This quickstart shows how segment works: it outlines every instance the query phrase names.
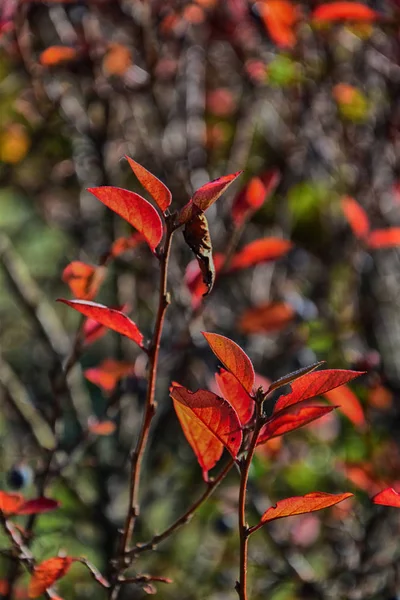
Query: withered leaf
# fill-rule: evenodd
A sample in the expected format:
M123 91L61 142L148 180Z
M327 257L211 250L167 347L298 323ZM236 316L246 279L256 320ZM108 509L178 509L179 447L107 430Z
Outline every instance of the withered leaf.
M207 295L211 292L215 279L215 268L212 253L212 244L206 216L202 213L198 213L193 215L191 219L186 223L183 233L184 239L195 255L201 271L204 284L207 286L207 292L203 295Z

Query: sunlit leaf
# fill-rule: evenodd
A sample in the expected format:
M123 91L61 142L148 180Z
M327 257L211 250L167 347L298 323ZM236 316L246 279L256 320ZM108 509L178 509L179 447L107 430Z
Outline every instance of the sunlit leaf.
M110 209L119 215L129 223L144 236L152 251L159 245L163 235L163 228L160 216L154 207L146 200L136 193L121 188L108 186L87 189L91 193Z
M244 351L234 342L228 338L218 334L206 332L202 332L211 349L227 370L231 372L243 386L247 392L252 393L255 378L254 369L250 359Z
M104 359L97 367L89 368L84 371L84 376L92 383L98 386L108 393L112 392L115 388L120 379L129 375L134 374L135 370L134 366L130 363L119 361L112 359Z
M223 176L204 185L195 192L191 200L196 207L203 212L209 208L226 190L236 179L243 171L239 171L229 175Z
M293 48L297 42L294 30L296 24L300 16L298 7L289 0L268 0L268 2L260 2L259 7L260 15L263 20L265 25L272 40L280 47Z
M357 427L364 427L366 423L364 411L359 400L352 390L347 385L343 385L335 389L328 391L324 395L331 403L339 407L342 413Z
M293 245L290 241L274 237L255 240L247 245L233 257L230 266L230 271L242 269L261 263L276 260L286 254Z
M313 371L322 365L324 361L317 362L287 374L272 382L266 390L269 393L281 387L289 384L300 377L309 373Z
M273 506L268 509L263 515L260 522L264 523L285 517L308 513L330 507L354 495L350 493L332 494L321 492L314 492L302 496L292 497L279 501Z
M269 421L265 424L260 432L258 440L259 445L270 439L291 432L304 426L326 415L333 411L336 408L332 406L322 406L313 404L311 401L306 400L297 404L289 406L273 414Z
M367 214L358 202L353 198L349 196L344 196L341 200L342 209L349 224L353 232L356 237L362 239L368 234L370 226L369 220Z
M280 331L294 321L295 316L295 312L291 305L283 302L269 302L247 309L241 316L238 321L238 327L241 332L247 334L251 333L272 332Z
M143 347L143 336L135 323L129 319L126 315L119 311L94 302L81 300L75 300L57 299L61 302L76 310L85 316L95 320L106 327L123 335L134 341L141 347Z
M387 488L378 493L372 498L372 502L380 505L396 507L400 508L400 494L392 488Z
M253 415L255 407L255 404L253 399L243 387L234 375L225 369L221 368L218 374L215 375L216 382L222 396L233 406L237 413L240 421L242 425L246 425L251 419Z
M386 229L381 229L375 230L370 233L367 238L367 243L370 249L382 249L387 248L396 247L400 245L400 227L391 227Z
M22 495L17 493L8 493L0 490L0 511L5 515L15 514L18 512L18 508L24 503L24 499Z
M104 267L94 267L80 261L74 261L67 265L62 274L62 281L68 285L76 298L87 300L92 300L96 295L102 282L104 279L106 272Z
M44 561L34 568L30 581L28 591L29 598L37 598L45 592L47 588L51 587L54 583L65 575L69 569L74 559L68 556L66 557L54 557Z
M127 159L132 170L141 184L149 193L162 211L164 211L170 206L172 199L171 191L155 176L146 169L131 158L127 156L125 158Z
M358 21L367 21L371 22L379 19L379 13L378 13L362 3L356 2L335 2L319 5L314 11L312 17L315 22L328 21L341 21L345 20Z

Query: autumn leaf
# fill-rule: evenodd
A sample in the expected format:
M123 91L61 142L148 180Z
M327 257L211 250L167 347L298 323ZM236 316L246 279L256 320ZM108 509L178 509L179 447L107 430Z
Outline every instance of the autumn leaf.
M314 10L312 17L315 22L332 21L345 21L345 20L370 22L378 20L380 17L378 13L365 5L357 2L331 2L333 3L322 4Z
M234 255L230 264L229 271L233 271L246 268L264 262L276 260L286 254L293 245L290 241L278 238L264 238L253 241L244 247L241 251Z
M159 245L163 235L163 228L160 216L153 206L146 200L136 193L121 188L108 186L87 189L91 193L110 209L112 210L124 219L143 235L152 251Z
M116 424L110 420L106 420L100 421L95 417L90 417L88 421L88 431L94 435L105 436L111 435L116 429Z
M132 170L141 184L148 192L163 212L169 207L172 201L172 196L170 190L155 176L142 166L129 157L125 156Z
M130 363L109 359L105 359L96 367L90 368L85 370L84 373L85 378L105 391L109 393L113 391L120 379L129 375L134 374L135 370L134 366Z
M333 406L321 406L306 400L297 404L288 406L274 414L261 429L257 443L259 445L272 438L280 436L293 431L306 425L332 412L336 408Z
M11 493L0 491L0 512L7 516L12 515L24 515L39 514L51 511L57 509L59 506L59 502L45 497L41 497L26 501L21 494Z
M108 260L111 258L116 258L125 252L126 252L135 248L143 242L146 241L143 235L138 232L134 232L131 236L127 237L122 237L118 238L113 242L109 251L103 260Z
M128 69L132 66L132 54L130 50L126 45L118 43L110 43L106 53L104 56L102 64L104 72L108 75L123 77Z
M221 394L233 407L236 411L240 421L243 426L249 422L254 414L255 404L253 399L243 387L234 375L225 369L221 368L218 374L215 375L216 382Z
M31 141L26 128L21 123L11 123L8 125L2 127L2 131L0 133L0 162L12 165L17 164L23 160L27 154L31 143Z
M187 266L184 279L187 286L191 294L192 300L192 307L197 308L200 304L203 297L207 294L208 286L204 283L201 271L197 260L190 262ZM213 255L213 260L216 278L218 273L219 273L224 262L224 258L222 254L218 253Z
M264 204L267 198L271 195L278 184L280 179L280 174L278 170L274 169L265 174L264 179L257 177L252 178L235 198L232 207L232 219L237 228L239 226Z
M245 334L267 332L274 332L282 330L295 320L295 311L289 304L282 302L269 302L247 309L241 316L238 321L238 327L241 332Z
M255 376L253 366L248 356L235 342L224 336L214 333L202 332L211 349L227 370L231 372L237 379L248 393L251 394L253 388Z
M400 227L390 227L392 228L373 230L368 236L366 241L369 248L374 249L380 249L396 247L400 245Z
M224 399L209 391L203 390L192 392L174 382L170 389L170 394L173 400L175 409L185 435L194 452L203 471L203 476L207 481L207 472L214 466L221 456L224 447L236 458L241 446L243 436L239 419L233 407Z
M322 370L309 373L297 379L291 383L291 391L278 399L275 405L274 414L286 407L313 397L324 394L329 391L342 385L363 374L362 372L347 370L341 370L334 369L330 370Z
M288 0L268 0L268 2L263 2L259 3L260 15L272 40L277 45L282 48L293 48L297 40L294 31L294 29L300 17L300 13L298 8L293 3Z
M42 52L39 57L39 62L44 66L56 66L68 63L74 60L78 57L78 53L76 49L71 47L63 46L51 46Z
M28 589L29 598L37 598L45 592L47 588L51 587L54 583L65 575L69 569L74 559L68 556L66 557L54 557L44 561L34 568Z
M365 211L355 199L349 196L344 196L341 200L342 209L347 220L355 236L360 239L365 238L369 231L370 225L368 217Z
M206 216L202 212L194 215L190 220L186 222L183 233L185 241L191 249L196 257L202 276L203 283L206 287L205 295L210 293L214 284L216 272L213 260L211 239Z
M180 224L184 224L192 218L195 213L203 212L209 208L226 190L236 179L243 171L239 171L229 175L223 176L204 185L195 192L191 199L181 210L178 217L178 221Z
M78 311L85 316L95 320L102 325L127 337L135 342L142 348L144 339L142 334L135 323L129 319L126 315L119 311L94 302L82 300L74 300L58 299L58 301L63 303Z
M400 508L400 493L396 492L393 488L387 488L378 493L372 498L372 503L382 505L396 507Z
M269 393L286 385L291 384L295 380L313 371L322 365L325 361L320 361L301 368L297 370L285 375L270 383L269 387L266 387L265 390Z
M332 494L321 492L315 492L304 495L292 497L279 501L265 512L261 518L260 525L280 518L308 513L316 511L333 506L352 496L352 493Z
M94 267L80 261L74 261L67 265L62 274L62 281L68 285L76 298L87 300L92 300L96 295L102 282L104 279L106 272L104 267Z
M364 412L360 402L352 390L347 385L342 385L339 387L329 391L324 394L325 398L334 405L338 406L342 413L357 427L365 427L366 423Z

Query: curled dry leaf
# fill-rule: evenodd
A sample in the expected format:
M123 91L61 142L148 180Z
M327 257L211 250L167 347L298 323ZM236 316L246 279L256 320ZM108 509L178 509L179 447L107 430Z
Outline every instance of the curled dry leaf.
M367 242L368 247L372 249L380 249L396 247L400 245L400 227L391 227L391 228L375 230L368 235Z
M105 277L106 271L104 267L95 267L79 261L74 261L67 265L62 274L62 281L68 285L76 298L87 300L92 300L96 295Z
M265 332L274 332L282 330L295 320L295 312L291 305L283 302L268 302L251 308L245 311L238 320L238 327L241 332L247 334Z
M224 399L211 392L204 390L192 392L174 382L170 389L170 393L179 420L186 438L193 450L203 471L203 477L207 481L207 472L214 467L221 456L224 447L236 458L241 446L243 436L239 419L233 407Z
M381 17L378 13L367 6L358 2L345 2L335 2L319 5L314 11L312 17L315 22L321 22L344 21L348 20L353 21L357 21L372 22L377 20Z
M260 15L272 40L280 47L285 48L293 48L297 40L295 34L294 29L300 17L300 12L298 7L293 4L290 0L270 0L267 2L259 2Z
M41 595L58 580L66 574L74 560L73 557L54 557L44 561L34 568L28 589L29 598L36 598Z
M355 236L360 239L364 238L368 234L370 227L369 219L365 211L355 199L349 196L344 196L341 200L342 209L347 220Z
M109 186L96 187L87 189L91 193L110 209L127 221L139 232L143 235L152 251L154 251L161 241L163 234L163 228L160 216L154 207L146 200L136 193L121 188Z
M203 213L197 213L190 220L186 222L183 233L185 241L192 250L195 255L202 274L203 282L206 286L205 296L210 293L214 284L216 271L213 260L211 238L209 233L208 224L206 217Z
M218 374L215 375L216 382L221 394L233 407L237 413L242 426L246 425L251 419L254 413L255 405L253 398L248 393L234 375L225 369L221 368Z
M143 336L136 324L123 313L115 309L109 308L103 305L89 301L81 300L74 300L58 299L58 301L63 303L78 311L85 316L90 318L96 321L102 325L127 337L135 342L143 349Z
M78 53L76 49L71 47L63 46L51 46L45 50L40 54L39 61L43 66L55 66L63 64L70 62L74 60L78 57Z
M249 267L264 262L276 260L286 254L293 245L290 241L278 238L271 238L273 237L256 240L248 244L232 258L229 271L232 271Z
M400 508L400 493L396 492L393 488L387 488L376 494L372 499L372 503L382 505L396 507Z
M279 501L265 512L262 517L260 523L261 524L281 518L291 516L313 512L335 505L354 495L352 493L332 494L321 492L314 492L302 496L292 497Z
M169 207L172 201L172 196L170 190L156 177L146 169L131 158L127 156L125 156L132 170L141 184L148 192L163 212Z
M286 434L302 427L326 415L333 411L336 408L332 406L320 406L306 400L297 404L289 406L275 413L263 427L260 432L257 444L261 444L270 439Z
M196 309L201 303L203 296L207 294L208 289L206 285L203 281L203 278L197 260L189 262L185 272L185 282L191 294L192 306ZM224 256L218 253L213 255L213 259L215 271L215 278L216 278L221 269L224 262Z
M229 371L234 375L248 393L251 394L253 389L255 377L254 369L251 360L243 350L234 342L228 338L218 334L206 332L202 332L210 347L213 352L225 367Z
M84 376L92 383L98 386L106 392L110 393L114 390L118 382L124 377L134 374L135 370L134 365L126 362L118 361L111 359L105 359L96 367L90 368L84 371Z

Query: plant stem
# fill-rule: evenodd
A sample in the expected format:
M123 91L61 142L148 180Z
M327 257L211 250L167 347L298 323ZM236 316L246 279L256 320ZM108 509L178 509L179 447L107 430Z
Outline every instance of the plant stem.
M238 519L240 542L240 571L239 580L236 584L236 590L240 600L248 600L247 593L247 576L248 554L248 541L250 533L246 520L246 504L247 486L250 468L256 447L258 437L260 430L263 425L262 414L262 402L256 402L256 423L245 460L241 465L241 477L239 497Z

